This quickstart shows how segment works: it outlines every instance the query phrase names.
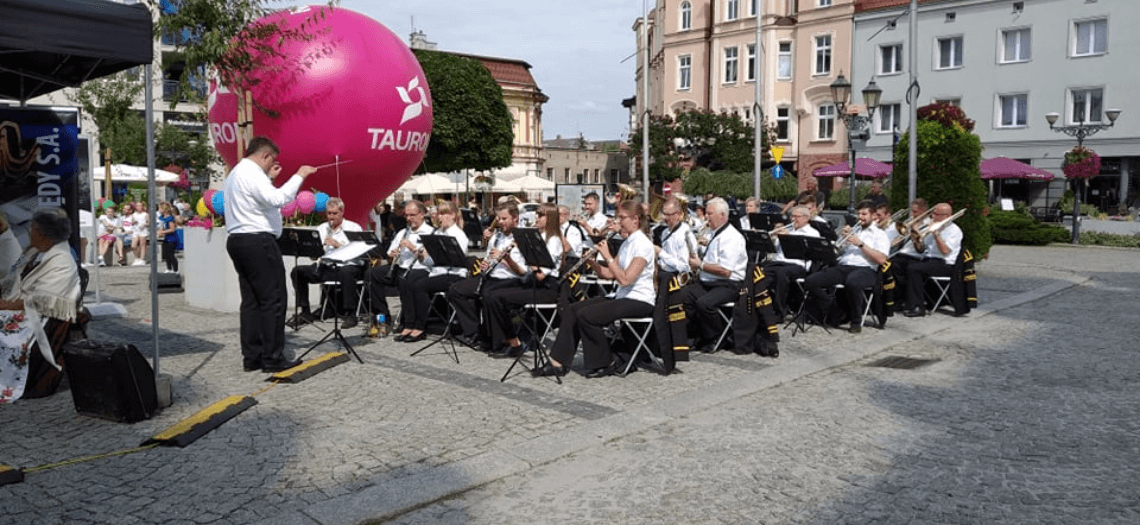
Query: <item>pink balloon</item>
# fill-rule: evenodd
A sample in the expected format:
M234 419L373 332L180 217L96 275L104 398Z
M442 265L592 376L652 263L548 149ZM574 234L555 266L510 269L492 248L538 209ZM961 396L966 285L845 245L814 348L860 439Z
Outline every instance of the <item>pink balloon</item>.
M316 204L315 195L311 192L307 190L299 191L295 199L298 208L302 213L307 214L313 212Z
M279 12L266 19L280 19L287 28L308 22L305 32L315 37L310 41L290 40L279 47L286 59L255 53L254 63L262 65L253 75L258 82L249 89L259 108L253 111L254 134L272 138L279 146L283 175L291 175L302 165L318 166L341 162L316 171L305 183L329 194L341 196L346 204L346 217L363 224L373 204L394 192L420 164L430 139L432 123L432 105L426 78L417 60L400 38L374 19L348 9L312 6L292 12ZM218 152L231 167L237 162L236 144L237 98L231 90L212 82L209 97L210 130ZM295 62L310 56L318 57L307 67L299 69ZM260 107L278 113L276 119L263 112Z
M213 195L219 191L215 189L207 189L204 193L202 198L207 209L211 214L217 214L217 213L213 205Z
M297 210L297 201L293 200L286 204L281 209L282 216L287 217L292 216Z

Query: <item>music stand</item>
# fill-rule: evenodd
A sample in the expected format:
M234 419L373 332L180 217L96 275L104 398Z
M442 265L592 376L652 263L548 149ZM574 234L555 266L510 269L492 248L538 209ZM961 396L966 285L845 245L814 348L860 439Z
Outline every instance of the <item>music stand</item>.
M792 259L808 260L822 268L834 264L836 257L834 245L829 241L823 238L797 235L787 235L780 238L781 246L785 258ZM811 314L807 305L808 301L807 292L805 288L803 302L799 311L793 320L785 325L785 329L789 325L794 323L796 327L792 333L793 337L797 331L806 333L806 325L807 317L811 316L814 323L822 327L826 332L830 333L825 323Z
M421 235L420 239L424 248L432 260L434 266L444 267L467 268L467 254L455 238L449 235ZM432 342L413 352L410 356L415 356L430 347L445 340L451 344L450 354L458 365L459 363L458 353L455 349L454 339L449 335L450 327L450 322L445 327L442 335Z
M554 268L556 265L549 252L539 230L531 228L518 228L513 231L514 240L523 257L525 265L529 267ZM538 369L549 362L549 356L544 347L537 326L537 320L532 316L530 329L532 345L534 350L534 362L533 369ZM499 382L504 382L514 368L524 358L524 353L520 353L514 360L502 377ZM537 282L532 289L532 305L537 303ZM554 376L557 382L561 385L561 380L558 376Z
M768 230L748 230L741 232L745 239L747 252L756 254L753 263L758 265L767 253L775 253L776 249Z
M783 214L775 213L748 213L750 229L764 231L770 231L776 228L776 224L787 223Z
M298 267L298 259L302 256L318 259L325 254L318 229L308 228L282 228L282 234L276 240L283 256L294 256L294 267ZM298 322L299 304L295 301L294 315L289 326L298 331L303 324Z

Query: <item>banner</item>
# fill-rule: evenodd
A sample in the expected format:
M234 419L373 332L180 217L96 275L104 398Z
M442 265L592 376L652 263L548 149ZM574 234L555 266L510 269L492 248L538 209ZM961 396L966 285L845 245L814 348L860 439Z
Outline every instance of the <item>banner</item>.
M5 214L22 246L28 246L27 237L32 213L40 206L62 206L73 220L73 241L78 241L77 194L79 112L78 108L38 107L0 107L0 211Z

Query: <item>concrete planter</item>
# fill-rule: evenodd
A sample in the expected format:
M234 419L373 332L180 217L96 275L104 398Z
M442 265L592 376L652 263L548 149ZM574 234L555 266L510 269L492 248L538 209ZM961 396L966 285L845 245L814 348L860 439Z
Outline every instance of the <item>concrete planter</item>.
M240 305L240 289L236 272L226 250L228 234L224 228L214 228L206 229L195 227L185 229L185 247L181 270L184 276L185 296L187 303L192 306L223 312L238 312ZM293 257L285 257L284 261L287 278L294 265ZM310 292L310 296L314 302L320 297L318 287L312 286ZM292 285L287 285L289 305L291 309L294 301ZM307 259L297 261L303 265L312 262Z

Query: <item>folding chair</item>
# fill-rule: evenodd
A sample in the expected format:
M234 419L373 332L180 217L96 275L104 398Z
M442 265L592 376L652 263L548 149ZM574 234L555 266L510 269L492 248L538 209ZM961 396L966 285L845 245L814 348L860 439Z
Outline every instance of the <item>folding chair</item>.
M869 287L863 289L865 303L863 312L859 320L859 326L862 327L866 325L865 321L869 315L871 315L872 302L874 297L874 287ZM838 290L846 288L843 284L836 284L833 293L838 293ZM878 324L877 319L874 324Z
M665 367L661 359L654 355L648 346L647 341L649 337L653 332L653 317L642 317L640 318L620 318L615 321L622 327L628 328L637 340L635 349L624 369L619 375L624 378L630 371L643 351L649 358L660 370L664 371Z
M732 317L736 303L734 302L729 302L721 305L716 310L725 324L725 325L713 348L714 353L720 350L720 346L727 338L732 329Z
M524 312L531 311L538 317L539 322L537 328L542 332L530 334L537 337L540 343L544 342L552 330L559 306L557 303L530 303L522 306ZM523 325L530 331L531 326L524 322Z
M929 292L925 290L924 284L924 293L928 302L933 303L933 306L929 309L929 313L934 311L944 304L950 304L949 299L949 294L952 280L952 276L927 276L927 280L933 283L937 290L939 295L936 299L931 296Z
M336 288L341 284L336 279L329 281L323 281L320 285L323 298L322 299L321 311L323 312L339 310L336 306L332 304L335 294ZM364 306L364 302L368 292L367 284L361 279L356 280L357 290L357 296L356 306L353 315L358 319Z

